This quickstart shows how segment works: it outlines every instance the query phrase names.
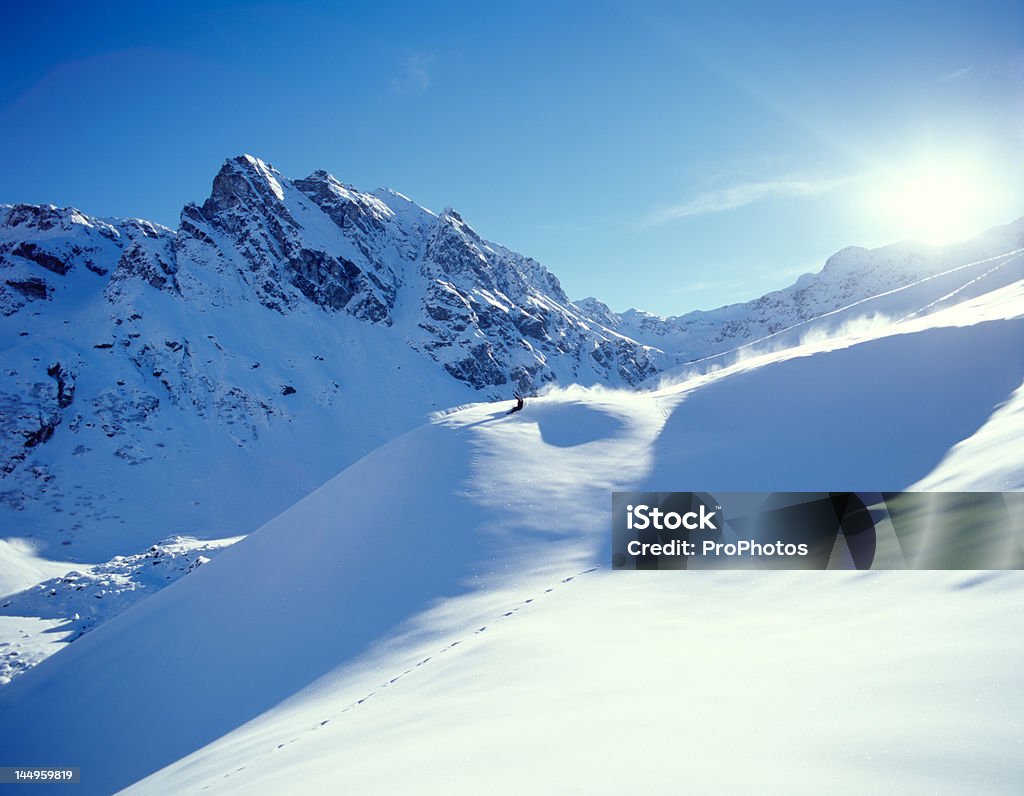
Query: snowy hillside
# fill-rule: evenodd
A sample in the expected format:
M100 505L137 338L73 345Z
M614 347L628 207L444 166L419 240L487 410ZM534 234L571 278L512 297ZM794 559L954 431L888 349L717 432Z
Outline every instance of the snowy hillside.
M1017 280L896 321L813 337L790 349L763 352L652 392L572 387L528 400L524 411L508 416L509 402L476 404L411 431L380 447L207 564L76 641L0 690L0 749L20 764L80 763L85 793L132 792L457 792L782 792L1013 793L1024 778L1021 687L1024 580L1016 573L608 573L612 490L900 490L920 487L1024 490L1024 468L1017 450L1024 376L1024 281Z
M8 588L6 597L0 598L0 686L5 684L74 640L204 564L241 537L203 541L180 537L173 537L150 546L142 553L116 557L105 563L83 567L83 571L68 570L66 564L47 562L50 569L60 573L19 592ZM13 560L32 561L32 555L12 556ZM22 573L9 571L4 574L10 578L18 578Z

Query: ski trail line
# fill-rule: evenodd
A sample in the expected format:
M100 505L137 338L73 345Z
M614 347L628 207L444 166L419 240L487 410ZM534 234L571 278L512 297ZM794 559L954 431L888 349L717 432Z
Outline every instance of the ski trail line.
M448 643L432 655L427 656L403 671L387 680L360 698L351 702L341 709L287 741L281 743L251 759L246 765L222 775L218 779L203 786L200 790L207 790L215 784L227 779L243 771L250 765L257 763L273 753L301 740L310 733L318 730L368 701L371 697L427 664L439 656L453 649L472 637L486 632L489 627L513 616L519 611L537 600L536 596L518 602L512 609L502 613L489 623L478 628L466 636ZM603 564L597 564L560 580L553 586L544 589L541 595L551 593L557 588L570 583L581 576L592 573L601 568Z

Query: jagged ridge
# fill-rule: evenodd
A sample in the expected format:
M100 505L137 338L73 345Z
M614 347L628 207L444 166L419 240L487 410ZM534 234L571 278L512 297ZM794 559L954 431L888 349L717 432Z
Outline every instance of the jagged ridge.
M229 533L245 531L263 515L168 506L145 516L115 504L138 491L156 461L164 477L187 490L197 471L213 482L222 477L211 462L230 461L238 448L251 468L266 467L262 486L284 506L340 468L445 405L534 392L548 382L576 382L635 386L669 363L664 354L605 327L568 299L556 277L532 259L482 239L453 209L436 214L391 190L362 193L321 170L294 182L260 159L246 155L227 160L215 178L208 200L184 207L177 231L138 219L93 218L73 208L23 205L0 206L0 322L10 345L4 359L0 504L18 533L79 545L87 528L102 536L112 524L153 523L142 541L219 524ZM274 470L288 441L304 449L308 470L283 479ZM202 459L168 437L168 429L183 437L204 435ZM111 496L102 507L84 496L87 491Z

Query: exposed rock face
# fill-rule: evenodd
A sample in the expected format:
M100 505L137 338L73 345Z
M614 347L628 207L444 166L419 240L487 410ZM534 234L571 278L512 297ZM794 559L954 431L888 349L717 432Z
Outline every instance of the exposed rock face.
M0 392L0 435L3 439L0 449L0 472L9 474L28 457L30 450L49 441L63 420L65 411L73 403L76 386L76 373L70 368L56 361L44 370L49 380L41 379L42 373L37 372L36 378L24 386L20 392ZM8 382L17 383L18 371L10 370L5 373Z
M26 299L30 300L45 299L49 297L50 291L49 284L43 279L33 277L29 277L23 280L5 280L5 284Z
M59 275L64 275L70 267L69 263L47 252L36 244L23 242L15 245L11 252L13 256L20 257L35 263L47 270Z
M305 299L327 310L344 310L358 318L388 325L395 298L395 276L382 263L364 262L360 268L345 252L353 247L349 236L356 238L367 251L365 212L354 203L346 203L346 192L335 179L321 172L302 181L302 189L256 158L243 156L227 161L215 179L211 195L201 207L190 205L183 210L175 249L178 260L189 259L219 267L234 267L262 305L283 313ZM315 203L322 202L326 211Z
M123 283L137 279L158 290L167 290L174 293L180 293L175 275L177 270L176 259L173 252L174 235L158 233L147 235L129 245L121 256L106 288L108 298L116 299L124 287Z
M56 383L56 399L57 405L60 409L64 409L71 405L73 401L75 389L75 375L58 361L47 369L47 375L54 379Z
M173 259L159 253L173 237L173 231L150 222L136 219L99 219L87 216L75 209L28 205L0 205L0 313L10 316L30 303L52 298L58 285L92 293L106 285L115 290L117 283L132 276L143 275L155 285L163 286L173 272Z
M553 381L596 381L634 385L658 371L660 353L636 344L590 318L566 296L558 280L536 261L482 240L453 210L447 209L437 218L423 253L419 274L426 285L420 300L423 318L417 326L428 336L418 345L454 375L478 388L496 387L510 383L516 389L529 394L542 384Z

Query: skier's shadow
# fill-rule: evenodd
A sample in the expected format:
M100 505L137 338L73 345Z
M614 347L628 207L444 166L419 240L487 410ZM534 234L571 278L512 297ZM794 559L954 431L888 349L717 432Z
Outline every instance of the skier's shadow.
M562 448L570 448L613 438L622 431L624 425L621 419L600 409L582 403L554 404L534 414L543 442L549 445Z
M510 415L510 412L502 410L493 413L484 418L469 424L457 426L457 428L464 430L473 428L500 420Z

